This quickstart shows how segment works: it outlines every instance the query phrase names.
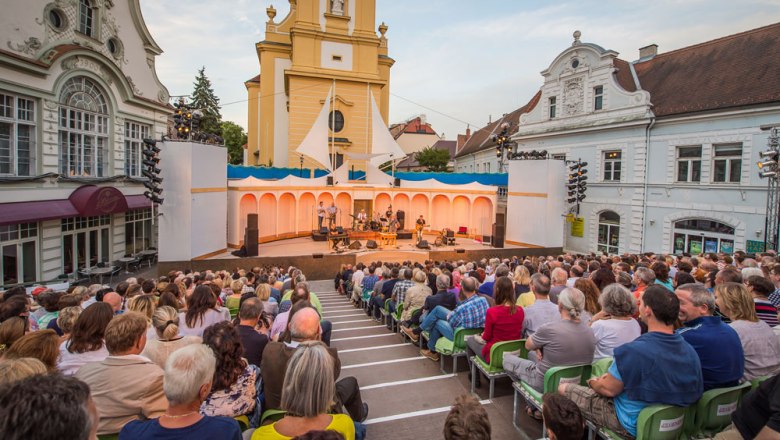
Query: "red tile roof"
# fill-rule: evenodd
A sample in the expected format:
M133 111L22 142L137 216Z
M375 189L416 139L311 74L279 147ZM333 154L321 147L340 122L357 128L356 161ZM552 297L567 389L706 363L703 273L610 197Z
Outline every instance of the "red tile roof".
M462 149L457 153L455 157L461 157L469 154L478 152L496 145L490 139L491 135L499 130L500 125L504 122L510 122L510 134L516 133L518 128L520 116L524 113L530 112L538 103L541 97L541 91L538 91L530 101L524 106L510 113L478 130L476 130L466 142Z
M780 101L780 23L771 25L657 55L652 59L634 64L641 88L650 92L654 112L657 117L767 103Z
M615 77L619 85L625 90L629 92L635 92L637 88L632 74L630 65L627 61L617 58L615 58L613 63L617 70L615 73Z
M436 135L437 133L434 131L429 123L423 123L419 116L408 121L401 123L391 125L389 129L394 138L398 139L403 133Z
M255 83L259 83L261 75L259 74L254 77L246 81L248 83L250 82Z

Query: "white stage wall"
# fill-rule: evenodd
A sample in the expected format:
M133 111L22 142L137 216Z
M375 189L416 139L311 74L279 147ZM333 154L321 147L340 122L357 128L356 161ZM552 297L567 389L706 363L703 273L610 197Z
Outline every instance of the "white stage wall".
M567 173L564 161L558 160L508 160L508 185L506 241L511 244L526 244L544 247L562 247L566 206L566 195L565 186Z
M226 249L227 223L227 180L225 171L227 167L227 152L224 147L188 142L166 142L157 144L161 148L160 161L164 203L160 208L162 215L159 219L159 261L184 261L222 252Z

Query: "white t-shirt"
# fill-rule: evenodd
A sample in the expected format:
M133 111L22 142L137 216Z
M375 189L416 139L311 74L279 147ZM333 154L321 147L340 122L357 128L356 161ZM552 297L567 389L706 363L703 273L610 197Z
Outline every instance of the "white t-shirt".
M625 320L615 319L597 320L592 324L591 328L596 338L596 349L594 355L594 361L606 357L612 357L614 348L632 341L641 335L641 329L639 323L633 319Z
M229 311L226 317L222 310L210 309L206 311L201 320L197 321L198 326L191 328L186 323L186 315L184 311L179 314L180 324L179 328L181 336L194 336L203 337L203 331L208 327L216 323L223 321L230 321Z
M104 344L99 350L82 353L72 353L67 350L67 343L70 342L66 340L61 343L59 348L60 354L57 366L58 370L65 376L70 376L75 375L80 368L87 363L92 362L99 362L104 360L109 354Z

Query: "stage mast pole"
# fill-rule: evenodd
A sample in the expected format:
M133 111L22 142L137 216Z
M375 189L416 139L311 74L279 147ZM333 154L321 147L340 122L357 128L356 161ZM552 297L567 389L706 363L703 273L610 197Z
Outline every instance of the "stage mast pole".
M331 97L331 125L330 146L331 165L332 175L335 170L335 135L333 130L335 129L335 105L336 85L336 81L333 77L333 94Z

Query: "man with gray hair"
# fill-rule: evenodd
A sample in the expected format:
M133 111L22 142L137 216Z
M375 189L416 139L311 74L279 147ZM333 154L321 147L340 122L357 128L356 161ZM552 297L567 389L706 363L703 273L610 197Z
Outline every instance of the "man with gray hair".
M236 440L241 439L241 430L237 421L228 417L201 415L199 410L202 403L211 392L214 373L216 368L216 359L211 349L204 344L192 344L175 351L166 361L164 377L164 392L168 402L168 408L164 414L158 418L143 421L139 420L132 421L125 425L120 433L120 437L147 440L162 438L169 439L194 440L217 438Z
M259 332L257 329L258 323L263 312L263 303L258 297L252 297L243 301L240 306L239 313L239 324L238 329L244 351L244 357L252 364L260 367L262 359L262 353L269 340L267 335Z
M735 330L723 322L720 317L712 316L715 309L715 297L703 285L694 283L680 285L675 292L680 304L679 317L684 326L676 331L694 348L700 359L705 392L710 389L736 386L744 373L744 355L741 341Z
M550 279L546 276L540 273L535 273L531 278L530 288L535 296L535 302L524 308L523 337L528 338L534 334L540 327L548 323L555 322L561 319L557 306L549 300L550 283Z
M313 307L305 307L295 313L289 324L289 328L291 335L291 342L271 342L267 344L262 357L261 367L266 401L265 406L269 409L280 409L282 388L288 362L301 342L321 340L320 316ZM337 410L343 405L354 421L362 422L368 417L368 405L362 402L358 381L353 377L338 378L341 371L341 365L336 348L327 348L334 360L334 375L336 380Z
M448 310L453 310L456 305L456 298L454 292L448 292L450 280L449 275L441 274L436 277L436 293L425 298L425 301L422 310L423 315L414 315L419 318L412 318L411 324L418 324L424 319L425 315L433 310L438 306L441 306ZM413 329L402 325L402 330L416 343L423 328L419 327Z
M654 271L646 267L637 267L634 272L632 281L636 288L633 293L638 305L641 296L647 287L654 284L656 277Z

